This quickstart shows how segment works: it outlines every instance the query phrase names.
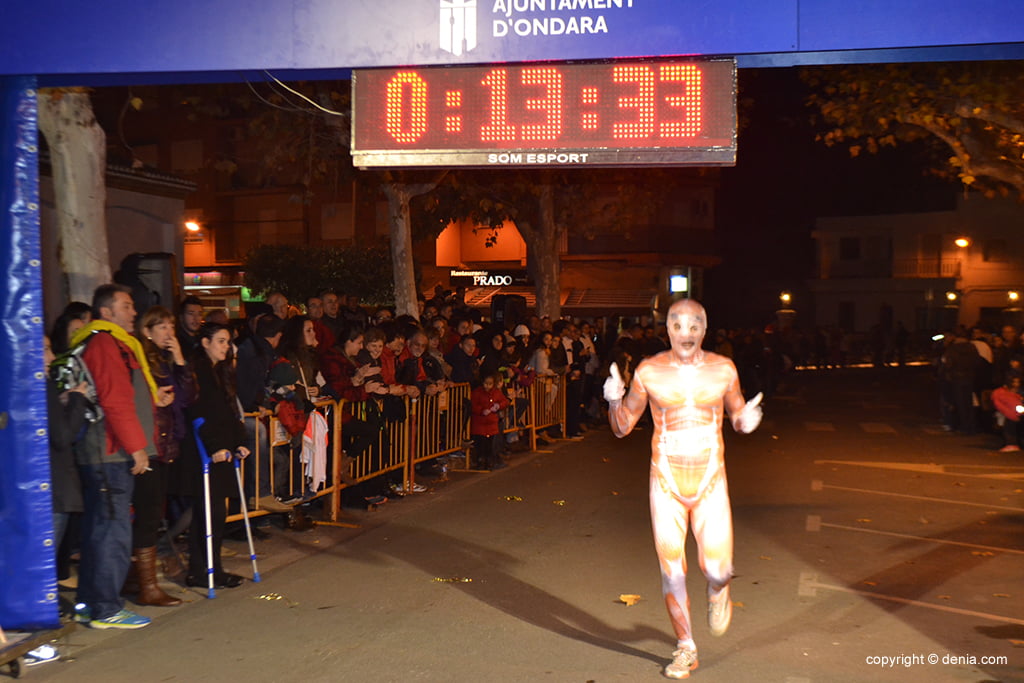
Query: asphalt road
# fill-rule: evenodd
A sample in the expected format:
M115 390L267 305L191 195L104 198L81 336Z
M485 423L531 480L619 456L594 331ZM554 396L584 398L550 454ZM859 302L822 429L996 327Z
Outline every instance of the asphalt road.
M303 533L276 530L259 544L261 581L205 599L203 591L178 591L190 601L180 608L141 608L155 623L133 633L78 629L61 648L67 660L23 670L23 679L45 681L547 681L572 683L658 680L675 643L663 605L647 510L648 431L617 441L606 428L590 431L582 441L556 442L544 452L516 456L512 467L493 474L463 474L373 512L351 513L360 529L317 528ZM704 621L704 583L690 542L690 590L701 665L691 680L802 683L858 681L1024 681L1024 454L996 454L997 436L954 437L938 429L935 398L926 369L796 373L766 405L765 422L752 436L737 436L726 426L727 462L737 538L733 628L722 638L710 638ZM248 574L245 544L230 541L229 568ZM642 596L635 606L618 601L623 593Z

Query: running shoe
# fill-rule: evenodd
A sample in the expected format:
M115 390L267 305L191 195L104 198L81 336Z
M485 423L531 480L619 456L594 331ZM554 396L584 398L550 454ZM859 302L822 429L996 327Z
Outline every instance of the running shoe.
M691 671L695 670L698 666L698 661L696 648L691 645L679 648L673 652L673 661L666 665L663 672L666 677L674 679L681 679L688 678Z
M101 619L92 619L89 623L89 628L102 629L138 629L149 625L151 619L122 608L119 612L109 617Z

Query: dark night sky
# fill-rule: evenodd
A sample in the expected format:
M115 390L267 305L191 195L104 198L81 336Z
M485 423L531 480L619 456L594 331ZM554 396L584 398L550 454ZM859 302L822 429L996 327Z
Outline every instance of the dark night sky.
M806 106L807 92L795 68L739 71L739 91L741 126L736 167L723 169L716 211L718 252L724 262L706 275L704 296L712 326L758 326L770 321L781 290L792 290L798 305L806 290L805 281L814 276L814 249L810 234L817 216L858 215L952 209L957 189L948 182L926 175L928 150L907 146L852 158L846 148L829 148L815 140L811 109Z

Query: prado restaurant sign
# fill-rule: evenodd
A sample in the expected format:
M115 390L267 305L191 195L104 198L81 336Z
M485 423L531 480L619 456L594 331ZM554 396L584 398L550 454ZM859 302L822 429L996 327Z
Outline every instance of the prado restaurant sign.
M526 270L504 270L500 271L482 270L453 270L449 272L451 284L478 287L497 286L527 286L531 284Z

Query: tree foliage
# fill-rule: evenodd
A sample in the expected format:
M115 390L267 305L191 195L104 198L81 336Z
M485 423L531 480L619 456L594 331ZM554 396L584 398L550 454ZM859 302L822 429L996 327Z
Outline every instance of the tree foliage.
M357 295L368 305L391 304L395 298L390 255L387 247L353 247L329 248L287 245L259 245L250 250L244 261L245 285L254 292L264 294L277 290L286 295L290 301L299 302L329 287L340 293Z
M827 145L847 144L852 156L905 142L925 140L940 150L934 173L955 179L992 197L1014 193L1024 199L1024 66L1019 62L981 62L884 64L807 68L802 75L812 89L808 104L817 111L824 131L817 138Z

